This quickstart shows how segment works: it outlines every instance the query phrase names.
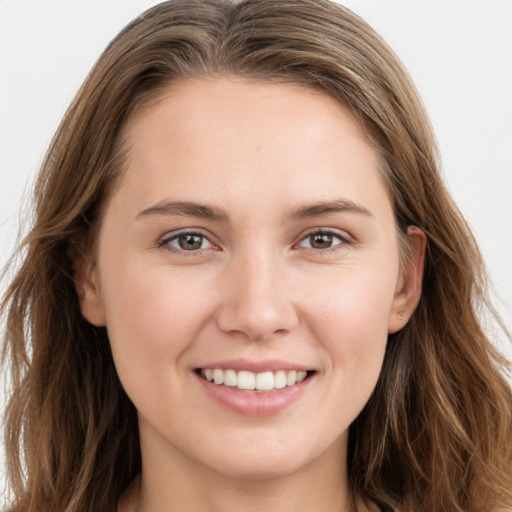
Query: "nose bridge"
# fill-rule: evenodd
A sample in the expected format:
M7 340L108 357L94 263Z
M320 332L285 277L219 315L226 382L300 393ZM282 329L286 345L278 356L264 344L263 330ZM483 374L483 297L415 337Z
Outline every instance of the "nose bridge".
M226 290L219 314L219 327L224 331L244 333L247 337L253 340L263 340L274 334L286 332L292 329L297 322L297 317L291 297L291 290L287 281L283 262L278 257L272 247L259 247L252 251L247 251L230 261L229 277L226 281Z

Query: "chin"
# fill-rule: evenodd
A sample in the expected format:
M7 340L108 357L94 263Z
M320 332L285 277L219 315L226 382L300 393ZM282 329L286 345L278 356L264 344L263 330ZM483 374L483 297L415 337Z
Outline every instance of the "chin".
M303 463L296 461L284 460L280 458L269 458L262 454L257 455L259 456L244 461L238 460L223 460L221 464L210 465L210 469L216 473L229 478L250 481L262 481L284 477L297 473L303 467Z
M289 437L283 440L272 438L264 439L262 435L258 438L249 444L232 442L229 449L217 450L207 461L203 459L204 463L214 472L231 478L246 480L265 480L285 477L299 472L323 456L321 447L310 446L308 451L305 441L297 439L292 443Z

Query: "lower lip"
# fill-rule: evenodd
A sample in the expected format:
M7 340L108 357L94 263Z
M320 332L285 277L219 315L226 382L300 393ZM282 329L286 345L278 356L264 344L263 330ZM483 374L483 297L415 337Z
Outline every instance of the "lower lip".
M266 416L276 414L285 409L301 397L315 376L311 375L300 383L280 389L266 392L246 391L238 390L237 388L213 383L196 374L195 374L203 388L209 396L220 403L227 408L239 414L250 416Z

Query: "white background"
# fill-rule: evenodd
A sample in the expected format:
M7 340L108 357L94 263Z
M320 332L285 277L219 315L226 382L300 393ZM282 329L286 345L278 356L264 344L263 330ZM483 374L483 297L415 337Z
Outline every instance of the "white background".
M349 0L342 2L364 18L387 40L409 69L430 113L439 141L444 162L444 173L450 189L477 236L488 266L498 306L508 328L512 330L512 197L512 0ZM144 0L0 0L0 268L13 250L21 221L19 214L23 199L29 204L31 183L54 131L83 79L110 39L131 19L157 2ZM0 455L0 497L2 493L2 460Z

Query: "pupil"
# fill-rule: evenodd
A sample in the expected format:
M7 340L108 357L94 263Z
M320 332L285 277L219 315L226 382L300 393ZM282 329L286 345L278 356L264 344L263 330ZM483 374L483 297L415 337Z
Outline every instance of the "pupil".
M201 248L202 242L202 237L198 235L185 234L179 236L179 244L181 249L188 250L196 250Z
M317 234L312 237L312 247L318 249L327 248L331 247L332 243L332 236L327 234Z

